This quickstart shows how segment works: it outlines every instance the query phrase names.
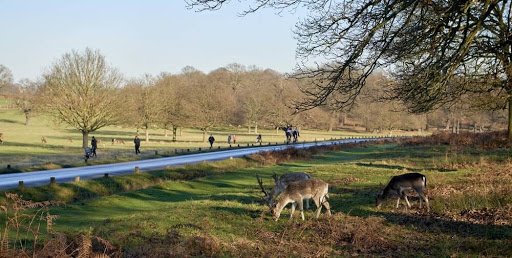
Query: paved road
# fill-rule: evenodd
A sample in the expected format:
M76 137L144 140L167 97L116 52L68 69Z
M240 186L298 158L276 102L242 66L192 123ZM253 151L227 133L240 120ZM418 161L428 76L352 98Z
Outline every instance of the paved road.
M91 166L50 170L37 171L22 173L4 174L0 175L0 189L8 189L17 187L20 181L24 181L24 186L35 186L48 184L51 177L55 177L57 182L68 182L73 181L77 176L81 179L87 179L101 177L106 173L110 175L119 175L133 173L136 166L142 171L147 171L165 168L165 167L196 163L200 162L226 159L232 157L239 157L263 151L281 150L288 148L306 148L316 146L351 143L376 140L380 138L363 138L361 139L349 139L311 143L302 143L291 145L265 146L250 148L225 150L221 151L193 154L162 158L126 162Z

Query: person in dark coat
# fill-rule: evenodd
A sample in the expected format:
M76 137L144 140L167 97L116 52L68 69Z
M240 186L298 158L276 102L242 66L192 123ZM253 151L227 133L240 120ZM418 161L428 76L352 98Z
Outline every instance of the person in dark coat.
M141 153L140 150L140 142L141 142L138 136L135 136L134 142L135 146L135 154L139 154Z
M213 142L214 144L215 139L212 134L211 136L210 134L210 138L209 136L208 140L210 144L210 150L213 146Z
M96 154L97 145L97 141L95 137L93 136L92 135L91 146L92 156L94 157L98 156Z
M262 143L262 136L263 135L259 134L258 135L256 138L256 142L258 143Z

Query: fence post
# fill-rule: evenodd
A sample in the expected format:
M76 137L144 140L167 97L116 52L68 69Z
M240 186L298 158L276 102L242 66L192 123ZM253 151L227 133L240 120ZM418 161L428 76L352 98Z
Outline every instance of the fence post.
M79 182L80 181L80 177L78 176L77 176L74 178L74 182Z
M52 186L56 184L56 178L54 177L50 177L50 185Z
M109 176L108 172L107 174L106 172L104 175L104 178L108 178Z
M18 186L19 190L24 190L25 188L24 183L25 182L21 180L21 182L20 180Z

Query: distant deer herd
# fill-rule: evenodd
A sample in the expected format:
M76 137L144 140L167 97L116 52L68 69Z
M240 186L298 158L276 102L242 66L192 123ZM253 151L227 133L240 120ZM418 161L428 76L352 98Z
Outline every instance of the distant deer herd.
M257 175L257 181L264 195L263 199L270 209L273 218L277 221L284 207L291 203L291 208L290 219L292 219L296 207L300 211L302 220L304 220L303 204L306 200L306 208L309 208L309 199L312 199L317 208L315 217L318 218L323 207L326 209L327 215L331 215L330 205L328 201L328 184L322 180L313 178L310 174L300 172L288 173L278 176L274 173L273 177L274 181L274 187L269 191L264 188L262 178ZM419 173L407 173L401 175L392 177L390 181L382 191L376 196L376 207L380 208L384 200L393 196L397 196L396 209L399 205L401 197L405 200L408 208L411 208L406 192L413 190L418 194L420 201L420 208L422 208L422 201L426 203L427 213L429 210L429 201L425 194L427 177Z

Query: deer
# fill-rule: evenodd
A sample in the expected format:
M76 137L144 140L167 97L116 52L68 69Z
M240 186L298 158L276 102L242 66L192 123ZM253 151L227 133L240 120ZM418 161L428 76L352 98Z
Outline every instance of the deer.
M288 203L292 203L290 218L290 220L293 219L294 212L297 205L301 213L302 220L305 220L303 210L303 200L311 198L317 207L316 214L316 218L318 218L321 212L322 206L325 207L329 216L331 215L330 206L327 200L328 196L328 184L319 179L309 179L289 183L286 187L284 191L277 196L271 207L271 212L273 217L277 222L283 209Z
M258 183L261 189L264 194L263 198L269 207L272 207L274 197L278 195L283 191L284 191L286 187L290 182L294 182L313 178L309 174L302 172L294 172L292 173L288 173L278 176L275 172L272 176L274 180L275 185L270 192L266 191L263 185L262 179L257 175ZM306 208L309 208L309 200L306 203Z
M427 180L425 175L418 173L407 173L397 176L393 176L390 181L384 189L377 195L376 200L376 204L377 208L381 207L383 201L389 197L394 194L398 195L396 206L398 209L400 200L402 197L406 200L407 207L411 207L404 190L413 190L419 195L420 199L420 208L422 208L422 200L424 200L427 208L427 213L429 210L429 203L428 199L425 195L424 192L426 188L426 184Z

